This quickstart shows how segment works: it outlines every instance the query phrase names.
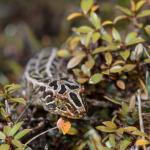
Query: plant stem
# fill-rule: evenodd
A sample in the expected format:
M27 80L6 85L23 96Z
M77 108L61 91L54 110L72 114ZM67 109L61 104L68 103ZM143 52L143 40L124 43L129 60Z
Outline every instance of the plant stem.
M139 90L138 89L137 94L138 108L139 117L139 121L140 127L141 132L144 132L144 126L143 121L142 112L141 99L141 91ZM146 146L143 146L143 149L146 150ZM142 138L145 139L144 135Z
M52 127L54 128L51 128L35 136L28 141L24 144L26 146L27 145L37 138L44 134L52 131L53 130L57 129L57 127Z

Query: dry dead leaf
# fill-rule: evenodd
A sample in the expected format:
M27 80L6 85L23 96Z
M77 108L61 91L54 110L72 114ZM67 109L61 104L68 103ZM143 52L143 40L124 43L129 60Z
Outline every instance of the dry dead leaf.
M121 80L117 80L116 84L119 89L124 90L125 90L125 83Z
M62 132L64 135L68 133L67 132L70 130L71 126L71 123L69 121L65 120L62 118L60 118L57 122L57 126L60 131L62 131Z

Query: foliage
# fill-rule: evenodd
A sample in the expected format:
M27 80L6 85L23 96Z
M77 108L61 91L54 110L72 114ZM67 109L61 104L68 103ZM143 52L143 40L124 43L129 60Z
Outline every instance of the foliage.
M16 84L8 84L10 85L5 85L3 89L0 94L0 107L1 113L0 118L2 117L5 122L6 120L7 125L3 125L3 129L4 130L0 131L0 150L11 150L9 149L21 150L25 149L25 147L20 140L27 134L32 130L30 129L24 129L20 131L19 131L23 124L23 122L18 122L18 123L13 121L13 117L11 112L13 107L15 107L17 106L16 103L25 105L26 103L26 102L23 98L17 97L14 96L14 92L15 94L21 87L20 85Z
M150 46L148 41L150 33L149 25L144 22L145 17L150 16L150 10L146 8L147 1L143 0L130 0L130 8L116 5L116 9L121 13L112 20L103 20L99 14L98 16L99 6L92 0L81 0L80 7L81 5L81 11L72 13L66 19L70 21L81 18L85 20L82 25L72 28L73 34L68 39L63 47L58 52L58 57L68 57L69 61L67 65L68 70L73 73L77 81L85 87L85 94L88 99L92 98L89 105L92 107L92 99L102 99L110 102L117 106L119 109L114 111L113 121L106 121L102 123L105 125L100 125L95 128L101 132L102 138L94 129L90 129L85 135L89 140L81 142L79 149L83 149L88 145L90 149L118 149L122 150L126 149L134 144L138 146L144 146L149 144L148 137L145 133L137 128L138 117L139 113L136 103L137 90L141 89L141 99L149 101L150 99L149 94L149 83L147 83L146 74L149 80L150 52ZM122 29L118 24L125 21L126 26ZM144 140L138 140L138 136L144 138ZM142 107L146 108L143 103Z

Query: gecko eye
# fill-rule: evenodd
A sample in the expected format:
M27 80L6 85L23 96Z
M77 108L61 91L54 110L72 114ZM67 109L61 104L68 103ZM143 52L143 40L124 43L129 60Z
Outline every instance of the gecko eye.
M81 89L79 91L80 95L81 94L85 92L85 88L83 87L81 87Z

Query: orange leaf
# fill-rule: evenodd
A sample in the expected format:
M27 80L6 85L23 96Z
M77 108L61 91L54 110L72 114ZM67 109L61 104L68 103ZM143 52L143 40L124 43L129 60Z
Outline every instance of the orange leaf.
M71 123L70 122L65 120L62 118L60 118L57 122L57 126L60 131L62 131L62 132L64 135L68 133L67 132L70 130L71 126Z
M67 18L67 20L71 20L76 18L82 16L82 13L78 12L77 12L70 14Z
M138 146L143 146L149 144L150 144L150 142L148 140L142 139L138 139L135 144Z

